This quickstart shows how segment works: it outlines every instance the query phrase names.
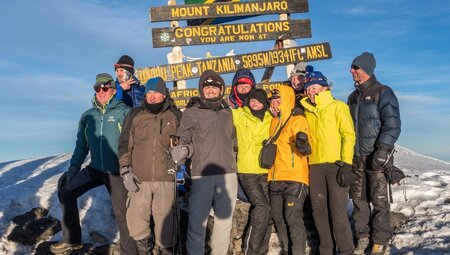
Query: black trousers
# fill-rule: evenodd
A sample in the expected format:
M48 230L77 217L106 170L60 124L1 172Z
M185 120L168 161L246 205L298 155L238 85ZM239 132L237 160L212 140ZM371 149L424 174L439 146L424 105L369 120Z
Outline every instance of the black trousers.
M347 211L348 195L348 188L343 188L338 185L336 177L339 167L335 164L325 163L323 164L311 165L309 174L311 205L312 203L314 221L319 235L320 242L319 249L321 255L334 255L335 245L340 254L353 254L354 248L352 233Z
M306 254L305 248L306 244L306 231L303 219L303 207L308 191L308 187L304 184L299 182L285 181L274 181L269 183L269 190L272 216L277 230L278 236L282 246L282 253L285 254L302 255Z
M269 227L270 217L270 203L268 191L269 183L267 179L267 174L238 174L238 178L241 186L247 198L251 204L249 226L244 241L244 254L248 255L251 254L267 254L269 250L269 241L271 233L271 228Z
M351 187L351 196L353 199L353 213L352 217L355 224L355 235L359 240L359 238L372 236L373 243L377 244L388 245L392 236L392 228L390 222L390 206L388 196L388 184L384 172L371 170L370 164L371 162L371 157L355 157L353 164L353 166L356 171L358 178L355 185Z
M82 243L79 213L77 203L77 198L81 196L88 191L98 186L105 185L111 197L112 206L120 235L121 255L128 255L137 254L136 245L133 239L130 237L126 222L126 207L127 191L124 186L122 178L118 175L109 174L100 172L88 166L77 173L69 183L58 190L58 196L61 206L63 215L61 222L63 233L64 242L71 243Z

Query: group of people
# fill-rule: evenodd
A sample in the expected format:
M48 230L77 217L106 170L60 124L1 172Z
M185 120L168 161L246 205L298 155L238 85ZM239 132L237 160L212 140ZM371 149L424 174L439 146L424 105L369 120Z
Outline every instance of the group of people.
M81 230L76 199L94 187L105 185L110 195L116 221L119 229L121 254L151 254L156 244L159 254L176 254L175 244L177 228L175 175L168 169L178 169L177 165L188 165L191 180L188 204L189 216L186 245L187 255L205 254L205 240L208 217L213 214L214 224L210 240L211 254L228 254L233 215L240 185L251 205L249 221L242 248L243 254L268 254L272 220L275 225L282 254L306 254L306 230L303 220L303 208L307 197L311 200L313 218L318 233L320 254L363 254L370 251L372 255L389 254L389 243L393 233L390 224L390 210L385 169L393 163L393 151L401 126L398 101L391 88L378 82L374 74L376 63L373 53L364 52L353 60L350 69L356 90L349 96L347 104L334 98L327 77L309 65L297 64L290 74L291 86L280 85L268 93L256 87L255 78L249 69L240 69L235 73L228 101L224 98L226 87L223 78L212 70L203 71L199 80L199 96L191 98L183 113L176 108L163 79L159 77L149 79L143 87L134 74L134 60L125 54L115 65L116 81L107 73L98 74L93 87L95 91L92 108L83 113L79 123L76 145L68 170L60 178L58 185L58 196L62 209L63 240L51 246L51 252L58 253L82 249ZM261 149L269 145L273 148L274 159L269 166L262 163ZM351 220L348 215L348 197L354 202ZM81 167L89 152L91 156L89 166Z

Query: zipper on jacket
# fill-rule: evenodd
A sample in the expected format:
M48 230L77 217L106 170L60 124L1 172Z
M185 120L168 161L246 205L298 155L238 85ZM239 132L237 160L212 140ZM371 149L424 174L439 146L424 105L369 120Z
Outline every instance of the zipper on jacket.
M292 169L294 169L294 152L291 148L291 161Z
M155 181L155 155L156 147L155 149L156 145L156 134L154 134L153 139L153 145L152 162L152 181ZM157 115L155 115L155 123L157 120Z
M162 132L163 120L161 117L160 122L160 132L158 133L162 134Z
M103 111L101 115L101 119L100 136L100 158L102 170L102 171L106 170L104 169L103 154L103 125L104 115Z

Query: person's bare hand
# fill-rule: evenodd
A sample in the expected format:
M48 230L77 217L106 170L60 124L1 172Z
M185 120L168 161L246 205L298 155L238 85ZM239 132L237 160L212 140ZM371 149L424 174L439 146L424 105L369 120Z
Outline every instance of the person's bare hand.
M135 82L134 79L131 79L124 81L120 83L120 87L121 86L123 90L129 90L131 88L132 84L136 83Z

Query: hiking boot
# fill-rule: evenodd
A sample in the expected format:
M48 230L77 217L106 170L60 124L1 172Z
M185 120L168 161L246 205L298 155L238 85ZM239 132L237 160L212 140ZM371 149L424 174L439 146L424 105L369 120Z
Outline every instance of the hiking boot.
M365 254L365 250L368 248L370 241L368 237L363 237L359 239L358 238L358 243L354 251L354 254L357 255Z
M388 255L390 250L390 247L388 245L374 244L372 248L372 250L371 255Z
M64 252L78 250L83 248L83 244L82 243L74 244L73 244L61 242L53 244L50 247L50 251L53 253L62 253Z
M140 240L136 240L136 247L138 251L138 255L145 255L152 254L152 250L154 246L154 242L152 237L150 236Z

